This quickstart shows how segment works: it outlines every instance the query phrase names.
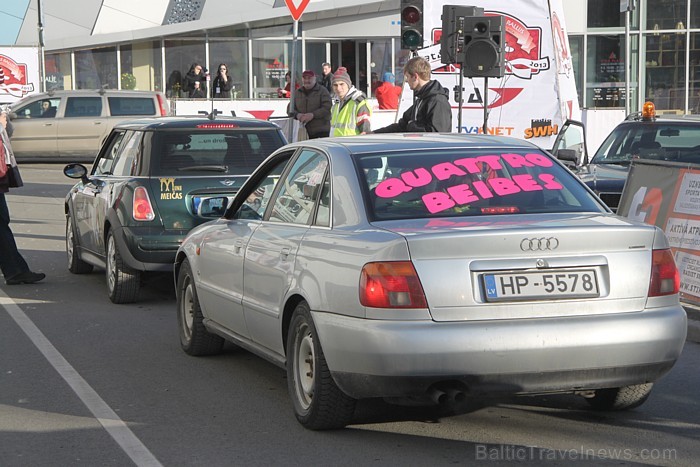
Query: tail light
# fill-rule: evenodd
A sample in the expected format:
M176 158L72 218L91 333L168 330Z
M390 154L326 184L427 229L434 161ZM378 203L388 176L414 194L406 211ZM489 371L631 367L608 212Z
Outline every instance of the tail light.
M680 275L675 263L673 255L670 249L664 249L662 250L653 250L652 255L652 266L651 277L648 295L651 297L669 295L675 294L679 292L680 284Z
M159 107L161 117L162 116L167 116L167 112L164 97L160 94L156 95Z
M140 186L135 188L133 199L133 218L137 221L151 221L156 217L147 191L145 187Z
M364 266L361 274L360 287L360 301L363 306L379 308L427 308L427 304L423 289L413 265L409 260L399 262L383 262L369 263Z

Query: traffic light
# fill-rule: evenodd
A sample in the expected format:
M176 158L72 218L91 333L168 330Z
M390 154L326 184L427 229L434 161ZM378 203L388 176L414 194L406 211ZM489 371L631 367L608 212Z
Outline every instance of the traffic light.
M464 36L463 59L461 60L463 76L468 77L500 77L504 76L505 59L503 35L505 31L505 18L500 15L493 16L481 16L464 18Z
M423 46L423 1L401 0L401 49L415 50Z

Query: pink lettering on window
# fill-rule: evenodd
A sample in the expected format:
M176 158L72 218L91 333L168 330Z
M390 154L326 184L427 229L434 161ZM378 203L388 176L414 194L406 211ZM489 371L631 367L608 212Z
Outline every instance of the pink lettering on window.
M424 186L428 184L432 181L432 176L428 170L424 168L417 168L416 170L410 171L405 172L400 175L402 180L408 185L412 187L419 187Z
M375 189L376 196L383 198L392 198L398 196L403 193L411 191L412 188L404 183L401 179L395 178L389 178L379 183Z
M435 213L443 211L451 208L455 206L456 204L450 197L447 193L439 192L434 192L422 196L422 199L426 207L430 213Z
M463 176L467 174L464 171L453 164L448 162L437 164L431 168L433 173L438 180L446 180L453 176Z

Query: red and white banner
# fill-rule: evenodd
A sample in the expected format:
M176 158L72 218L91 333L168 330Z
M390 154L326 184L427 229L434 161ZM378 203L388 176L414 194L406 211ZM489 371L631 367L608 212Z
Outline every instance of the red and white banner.
M28 94L39 90L40 78L38 56L38 49L34 47L0 47L0 104L12 103L22 98Z
M440 60L441 17L443 4L484 8L484 16L501 15L505 17L505 75L501 78L489 78L487 95L488 113L487 129L489 133L525 139L545 148L551 147L564 121L568 118L577 120L581 118L561 0L511 0L507 2L497 2L486 0L439 0L424 3L424 38L435 45L416 51L433 64L433 77L449 90L453 114L453 132L459 132L458 105L453 89L459 84L459 68L455 66L444 66ZM482 133L484 121L484 78L463 78L462 133ZM398 118L412 103L413 93L405 86L399 109Z

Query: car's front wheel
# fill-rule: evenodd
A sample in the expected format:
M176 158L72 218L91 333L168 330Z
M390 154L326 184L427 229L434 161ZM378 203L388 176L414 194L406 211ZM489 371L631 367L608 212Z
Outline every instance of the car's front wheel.
M286 365L288 389L293 405L296 418L304 427L314 430L321 430L343 428L351 422L356 404L356 400L343 393L338 387L332 377L323 353L307 302L303 301L297 305L292 316L287 338L287 365Z
M78 254L75 232L71 215L66 215L66 249L69 271L74 274L84 274L92 272L93 266L83 261Z
M140 288L141 273L126 266L118 249L113 233L110 231L107 236L106 249L106 277L109 297L112 302L118 304L132 303L138 299Z
M631 409L639 406L645 402L649 396L653 387L653 383L646 383L644 384L634 385L617 388L609 388L596 390L594 397L586 399L592 407L598 410L617 411Z
M224 344L224 339L207 331L203 323L203 316L198 298L191 268L189 261L185 260L181 266L177 281L177 304L178 322L181 346L186 353L193 356L199 356L212 355L220 352Z

